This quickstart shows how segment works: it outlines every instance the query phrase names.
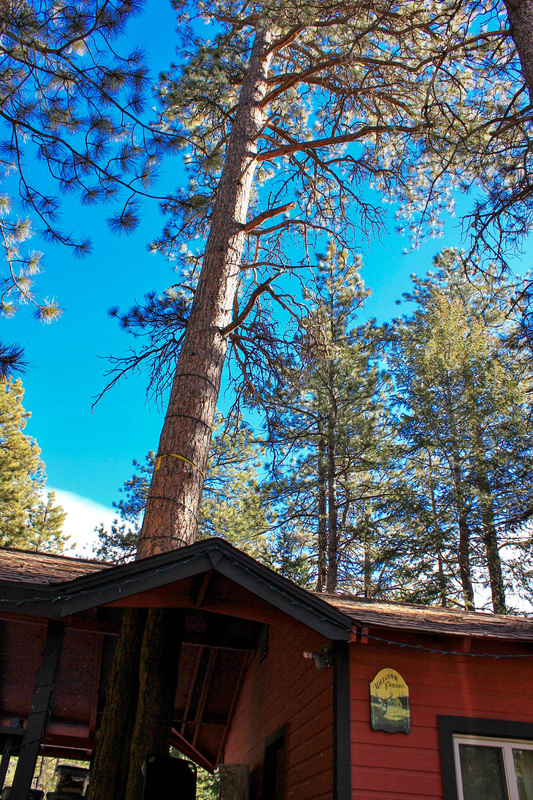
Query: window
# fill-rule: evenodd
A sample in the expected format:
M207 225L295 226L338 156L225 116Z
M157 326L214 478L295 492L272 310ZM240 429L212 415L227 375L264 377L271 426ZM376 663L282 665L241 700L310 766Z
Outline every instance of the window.
M533 724L529 723L477 718L438 716L444 800L533 800Z
M465 736L453 736L456 772L459 800L477 800L481 797L485 800L533 800L533 741L503 740Z

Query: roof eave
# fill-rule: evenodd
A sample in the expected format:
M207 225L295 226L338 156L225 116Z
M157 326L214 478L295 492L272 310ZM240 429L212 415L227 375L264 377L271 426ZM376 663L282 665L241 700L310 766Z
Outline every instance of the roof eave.
M351 634L352 622L347 615L241 552L224 540L218 538L199 541L187 547L115 567L110 567L70 581L46 586L11 582L0 582L3 610L52 618L61 618L138 594L212 570L220 573L280 610L330 639L349 641Z

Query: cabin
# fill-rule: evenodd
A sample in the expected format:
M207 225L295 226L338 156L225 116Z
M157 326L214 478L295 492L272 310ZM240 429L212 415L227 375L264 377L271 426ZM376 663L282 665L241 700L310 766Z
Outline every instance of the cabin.
M0 554L0 788L11 756L19 756L9 800L27 800L38 754L90 761L96 746L117 635L124 608L176 607L186 611L171 739L173 746L186 758L212 771L220 766L241 776L223 800L424 800L533 799L533 619L410 605L339 595L318 594L303 590L217 537L171 552L119 566L61 556L2 548Z

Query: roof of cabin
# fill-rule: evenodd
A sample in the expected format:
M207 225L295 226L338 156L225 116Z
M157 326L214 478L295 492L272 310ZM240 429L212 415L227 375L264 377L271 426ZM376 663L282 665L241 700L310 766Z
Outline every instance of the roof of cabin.
M353 628L370 628L369 638L408 641L414 635L478 637L478 648L491 640L488 650L531 649L533 641L533 619L411 605L349 596L308 592L243 553L224 540L215 538L145 559L120 565L0 547L0 633L2 637L3 725L26 714L40 651L35 642L43 643L47 619L68 619L59 683L56 689L57 713L53 713L47 731L47 752L70 758L85 758L94 748L102 695L108 685L114 641L124 607L174 607L183 609L185 620L172 732L172 745L210 770L221 760L225 739L248 664L258 649L266 623L277 624L285 613L331 641L351 641Z
M201 541L176 551L121 565L54 554L31 552L10 548L0 548L0 595L7 599L11 595L19 605L18 612L23 611L20 599L29 606L28 613L36 613L31 587L38 591L37 601L45 616L58 616L113 601L118 597L143 592L213 568L256 593L261 597L305 621L302 611L305 604L308 613L318 618L326 613L333 625L346 630L349 624L401 629L415 632L533 641L533 619L520 616L502 615L367 599L351 595L337 595L307 592L238 550L224 540L216 538ZM56 613L45 612L52 601L56 612L64 603L65 609Z
M507 639L533 641L533 619L523 616L501 615L478 611L470 611L430 606L425 606L363 598L350 595L341 595L321 594L323 599L361 625L399 628L416 632L480 637L485 638Z
M49 585L72 580L76 578L107 569L114 565L99 561L63 555L23 550L14 548L0 547L0 580L5 580L43 585Z
M235 593L230 587L238 587L241 595L245 594L248 601L277 609L295 618L312 629L333 640L349 640L351 633L350 619L320 597L297 586L220 538L211 538L168 552L124 564L115 565L55 555L33 553L0 547L0 603L3 611L59 619L106 605L168 605L168 588L172 583L182 599L176 599L176 605L190 602L190 596L201 590L195 584L207 572L218 576L210 585L211 611L218 612L220 603L226 603L226 613L230 613Z

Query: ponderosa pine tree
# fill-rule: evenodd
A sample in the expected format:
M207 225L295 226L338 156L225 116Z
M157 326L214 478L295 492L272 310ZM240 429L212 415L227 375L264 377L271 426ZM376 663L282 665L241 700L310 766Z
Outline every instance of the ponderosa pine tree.
M273 295L272 280L293 262L283 243L298 233L307 241L315 232L343 240L349 227L349 206L356 205L367 224L379 222L379 214L360 201L356 183L375 172L373 141L404 127L406 134L421 127L419 111L405 124L400 95L420 109L424 104L423 89L416 83L388 91L398 73L390 54L406 59L419 58L418 38L425 49L427 12L413 8L412 25L397 27L398 17L388 4L304 4L292 1L282 5L257 4L243 11L237 4L202 4L202 11L221 27L212 43L201 42L188 25L189 7L176 4L185 35L185 63L159 90L165 103L164 122L189 142L188 159L194 170L190 193L173 198L166 208L179 214L179 222L165 231L165 246L180 248L185 238L209 232L184 333L176 338L181 347L157 455L162 461L152 480L137 555L143 557L191 542L195 536L201 494L223 366L230 340L247 355L242 336L237 342L237 331L264 296ZM112 797L136 800L141 792L140 762L146 751L164 750L171 724L160 700L151 696L145 684L127 691L121 662L131 642L128 617L118 644L116 662L93 771L92 800ZM287 168L283 178L272 180L270 195L261 192L255 205L252 193L255 176L260 184L281 160ZM144 732L144 754L136 750L141 737L132 733L127 720L138 699L151 700L150 720L139 706L135 727ZM115 752L127 753L123 742L132 740L128 786L125 790ZM236 297L242 277L252 277L249 293ZM297 207L296 215L272 226L268 221ZM362 78L366 72L374 89L370 94ZM344 150L351 141L355 151ZM265 209L257 207L264 197Z
M376 554L371 552L375 543L372 514L377 491L376 480L380 470L387 439L384 430L384 409L380 394L385 388L386 378L377 366L379 332L370 324L356 326L356 320L369 293L359 275L359 258L350 263L348 254L330 243L325 256L319 256L313 279L303 290L308 309L288 350L289 356L279 371L279 379L259 391L269 417L269 445L273 453L271 497L278 516L277 522L282 534L300 535L314 556L317 591L334 592L339 585L348 590L369 590L377 560Z
M124 57L118 54L114 46L128 19L140 9L136 0L82 0L59 5L51 1L7 0L0 5L0 95L2 110L0 117L0 244L5 262L0 274L0 314L10 318L22 303L32 308L35 317L44 323L57 319L61 313L57 300L35 296L34 281L41 268L42 253L26 246L32 234L47 242L55 242L72 247L78 256L90 252L90 241L79 231L68 233L60 223L60 194L77 194L83 205L113 201L116 210L108 221L113 231L132 231L138 220L138 200L152 193L152 175L162 152L172 148L176 140L141 119L149 79L138 48ZM0 341L0 373L5 379L25 369L23 348Z
M17 373L24 372L27 366L27 363L24 358L24 352L23 348L17 345L0 341L0 379L6 381L15 377Z
M20 547L25 549L61 552L66 541L60 532L66 514L54 501L54 494L50 493L47 499L43 498L46 480L43 463L40 457L40 451L35 441L23 432L30 414L24 410L22 403L24 391L20 380L0 381L0 542L1 546Z
M56 302L37 301L31 288L34 277L39 271L41 253L21 251L20 247L30 234L31 222L10 214L20 208L30 211L42 237L71 246L81 255L89 250L89 240L76 238L61 229L58 215L60 204L57 193L77 192L85 205L115 199L121 208L110 221L114 229L130 230L136 223L136 200L148 191L157 156L171 140L140 120L148 77L138 49L123 58L114 51L114 43L122 32L129 17L140 9L133 0L92 0L59 6L52 2L19 2L8 0L0 8L1 43L0 94L2 99L0 168L4 189L0 204L0 229L7 268L3 279L0 310L7 315L14 313L19 299L34 306L36 316L46 322L58 315ZM47 165L52 182L44 180L42 169L35 169L36 160Z
M477 196L473 210L466 218L465 231L477 256L493 258L507 266L508 253L529 234L531 226L531 128L530 115L533 67L533 0L498 0L494 2L463 1L458 3L437 3L428 33L432 38L437 58L424 61L422 72L431 76L427 84L427 97L422 116L427 126L418 140L417 156L412 158L410 178L399 183L392 193L401 201L400 216L417 242L442 229L441 211L453 207L456 194L476 188ZM383 166L393 169L396 156L396 142L391 142L383 152ZM386 191L389 187L378 178L378 184Z
M385 186L399 183L411 188L413 142L420 143L434 123L426 111L443 59L432 35L445 25L447 55L465 31L456 4L402 3L402 15L389 2L349 3L303 3L291 0L282 4L257 3L244 9L232 3L202 2L201 13L217 25L214 41L204 42L188 24L192 10L182 2L175 3L184 34L182 48L184 63L162 81L163 123L187 142L187 159L193 171L190 191L171 198L164 208L176 215L160 243L169 251L180 250L187 238L208 236L192 285L194 299L183 329L175 333L180 352L157 456L162 467L154 472L139 545L138 558L185 544L194 539L216 403L228 345L232 342L244 362L250 354L241 332L267 297L278 298L272 284L281 271L306 265L313 237L330 235L342 245L347 241L352 208L369 228L380 223L380 211L362 202L357 185L371 176ZM136 726L146 732L145 747L156 747L155 732L170 723L153 718L150 723L139 710ZM140 796L139 751L132 751L128 800ZM112 772L111 751L94 765L103 797L110 795L102 774ZM295 233L303 239L305 255L294 255L286 240L293 242ZM135 699L123 691L122 701L130 710ZM255 182L269 181L269 187L252 192ZM122 797L122 789L112 786L111 796ZM287 213L283 221L271 224L268 220ZM152 710L162 705L152 697ZM137 696L145 701L143 685ZM105 748L106 731L99 741Z
M162 78L159 91L163 107L162 124L183 140L191 173L190 191L180 191L164 205L172 218L157 246L178 257L188 239L209 234L205 251L191 257L198 261L186 293L194 292L194 303L176 335L182 354L181 370L195 396L205 396L211 418L219 379L210 370L219 375L228 342L234 346L243 362L253 357L242 333L251 312L254 326L258 324L257 308L276 296L273 283L280 272L309 263L291 247L296 232L308 244L313 235L329 233L344 245L354 210L368 228L380 223L380 210L362 202L355 188L369 178L403 200L403 212L410 218L429 217L434 198L440 207L463 172L465 183L477 182L492 198L495 194L492 176L510 182L505 160L514 146L494 132L516 106L523 48L511 36L518 28L512 4L491 6L472 2L403 3L401 18L390 3L346 4L257 3L245 11L233 4L213 2L201 4L201 17L217 26L213 40L207 40L188 24L192 10L185 1L176 4L182 37L182 63ZM184 464L168 462L168 470L186 490L188 499L160 501L153 518L167 517L168 524L156 523L167 531L175 529L171 509L178 515L180 532L175 542L188 541L187 526L195 526L194 504L198 504L210 422L192 403L187 418L200 419L197 430L178 432L174 404L175 389L170 400L173 434L165 426L160 444L166 449L175 444L190 451L190 459L198 468L188 473ZM514 162L524 139L524 123L511 127L517 140ZM500 161L484 143L487 138L501 148ZM212 331L205 342L194 341L200 329ZM165 496L161 474L154 495ZM198 387L193 387L188 376L198 374ZM268 221L283 213L286 217L273 225ZM263 189L250 193L255 179ZM511 32L504 27L509 14ZM280 174L273 168L283 160ZM236 302L236 285L242 293Z
M425 100L425 87L397 65L401 59L415 71L421 58L432 56L427 38L432 13L413 2L405 9L411 23L404 27L389 4L302 4L296 1L283 4L258 4L243 11L235 4L203 4L201 13L219 26L213 41L205 42L187 26L188 5L177 5L183 30L184 64L162 79L163 122L188 142L187 158L192 170L190 192L177 194L166 206L174 215L159 244L178 258L185 239L210 233L191 281L195 295L180 342L181 351L169 404L169 423L164 425L160 447L162 466L155 477L153 514L149 498L147 519L152 520L142 539L141 555L189 541L195 522L220 376L228 344L234 344L243 360L249 355L242 332L249 314L276 296L272 283L281 272L308 264L306 255L293 250L295 233L301 236L306 249L314 237L328 234L342 245L349 237L350 211L369 227L380 223L380 211L361 201L357 186L379 170L378 155L383 142L404 132L405 148L396 158L397 179L407 167L410 138L424 125L418 122ZM195 465L165 456L177 451ZM274 169L277 163L284 164L281 174ZM406 119L403 104L412 110Z
M423 280L415 279L415 291L406 298L418 303L414 313L397 324L389 361L398 390L397 401L403 410L400 431L406 446L406 463L413 472L411 482L419 495L431 484L430 507L426 498L426 518L431 520L425 539L436 563L440 558L437 573L449 583L450 565L455 564L464 604L473 608L475 582L488 584L494 610L502 614L506 611L504 567L500 550L507 542L504 522L533 491L530 478L533 454L527 432L527 396L525 392L526 365L511 357L506 341L513 328L512 303L517 287L491 273L467 278L462 258L457 252L447 250L435 260L437 271ZM421 460L427 460L426 480L421 480Z

